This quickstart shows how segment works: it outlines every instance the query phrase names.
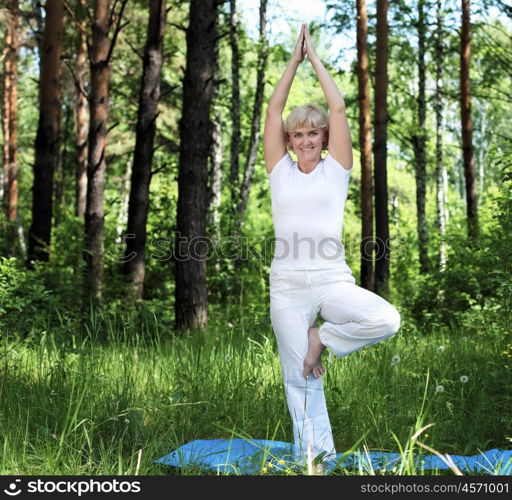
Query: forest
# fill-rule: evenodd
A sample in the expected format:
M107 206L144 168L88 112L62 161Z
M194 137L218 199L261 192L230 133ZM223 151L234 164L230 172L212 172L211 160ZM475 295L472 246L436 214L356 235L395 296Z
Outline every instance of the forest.
M167 468L152 461L194 439L255 438L293 442L276 341L269 316L269 276L275 243L269 184L263 157L263 133L267 103L290 58L301 26L285 0L1 0L2 167L0 173L0 474L206 474L204 468ZM388 300L401 314L401 329L390 339L340 360L326 355L324 385L337 451L363 449L399 452L403 460L383 474L447 474L443 470L422 471L409 454L477 455L488 449L510 450L512 438L511 238L512 228L512 4L502 0L355 0L351 2L320 0L326 15L307 20L318 54L344 98L355 157L345 206L342 238L347 260L358 285ZM307 102L328 109L311 64L305 60L299 67L283 114ZM308 470L278 469L264 459L258 474L308 474ZM336 466L336 475L368 474L374 471ZM488 474L508 473L512 463L489 466ZM447 473L462 473L454 464Z

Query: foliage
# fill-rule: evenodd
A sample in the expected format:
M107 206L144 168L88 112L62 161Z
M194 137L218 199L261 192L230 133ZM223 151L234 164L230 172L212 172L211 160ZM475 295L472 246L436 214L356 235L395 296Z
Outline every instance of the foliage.
M55 293L46 287L41 271L41 265L34 272L28 271L13 258L0 257L0 329L4 334L15 333L24 336L34 333L39 334L48 328L51 316L54 311L55 299Z
M501 172L501 181L499 192L494 196L489 195L490 217L486 224L484 217L487 211L481 210L481 234L475 242L468 244L465 228L453 228L445 240L449 249L445 270L437 269L426 275L414 277L410 275L402 277L406 288L400 294L405 308L418 323L423 324L428 331L443 325L456 325L475 316L490 314L500 317L507 324L510 320L510 298L512 290L512 282L510 276L511 254L509 236L512 232L512 180L511 175L512 157L510 153L496 155L494 159L496 166ZM397 273L405 273L403 266ZM410 260L405 266L411 265Z
M0 346L0 438L3 444L0 466L1 474L68 474L117 475L204 474L203 470L173 470L151 462L193 439L229 438L237 435L292 442L292 427L282 390L282 380L276 343L269 322L249 312L230 322L227 309L216 311L207 330L184 336L169 336L159 314L140 325L131 324L121 302L115 309L90 313L85 335L70 324L65 336L54 330L34 334L23 340L4 340ZM423 451L412 437L423 425L436 424L420 436L422 442L442 453L472 455L493 448L506 448L512 432L509 415L512 410L510 356L504 352L502 333L489 318L486 329L466 338L461 328L441 328L427 337L411 323L404 322L398 334L387 341L362 350L345 359L326 358L325 391L338 453L366 448L404 453L396 469L385 474L417 474L421 469L407 466L407 454ZM337 468L336 475L370 474L365 469ZM429 471L434 476L445 472ZM308 473L297 469L294 474Z

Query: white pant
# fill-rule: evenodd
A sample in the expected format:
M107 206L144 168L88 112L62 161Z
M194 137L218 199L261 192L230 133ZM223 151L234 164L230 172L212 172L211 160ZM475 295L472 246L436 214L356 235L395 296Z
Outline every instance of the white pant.
M364 347L378 342L393 335L400 328L400 316L397 310L383 298L355 284L355 279L350 273L334 270L315 270L311 271L270 271L270 305L271 321L277 340L288 407L293 421L294 445L295 460L303 461L324 452L326 457L332 459L336 453L324 395L322 377L316 379L311 376L306 380L303 375L303 363L308 350L308 329L315 325L318 314L326 321L319 329L320 341L338 357L343 357Z

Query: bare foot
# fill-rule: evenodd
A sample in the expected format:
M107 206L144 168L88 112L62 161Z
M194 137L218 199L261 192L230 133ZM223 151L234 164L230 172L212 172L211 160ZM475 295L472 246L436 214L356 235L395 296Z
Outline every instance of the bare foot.
M325 369L321 363L321 355L325 348L325 347L321 342L318 332L318 327L313 327L308 330L308 351L303 365L304 367L303 375L306 380L310 372L314 378L318 378L325 373Z

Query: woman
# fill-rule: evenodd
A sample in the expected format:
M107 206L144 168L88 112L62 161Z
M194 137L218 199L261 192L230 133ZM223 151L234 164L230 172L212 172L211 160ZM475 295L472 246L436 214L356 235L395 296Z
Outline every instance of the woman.
M334 355L341 358L368 345L378 342L395 334L400 327L400 316L397 310L381 297L357 285L347 264L341 239L344 207L352 165L352 146L344 101L333 80L316 54L306 25L302 25L300 35L291 58L268 103L264 135L264 157L271 188L272 212L276 241L270 276L270 307L271 319L278 346L287 402L293 423L295 460L311 462L334 458L336 453L324 396L322 379L325 369L321 363L321 354L327 346ZM315 72L328 104L329 116L316 106L307 105L294 109L283 124L282 115L296 70L306 55ZM294 163L286 147L293 150L299 160ZM319 329L315 325L318 315L325 321ZM329 151L322 160L321 153L325 148Z

